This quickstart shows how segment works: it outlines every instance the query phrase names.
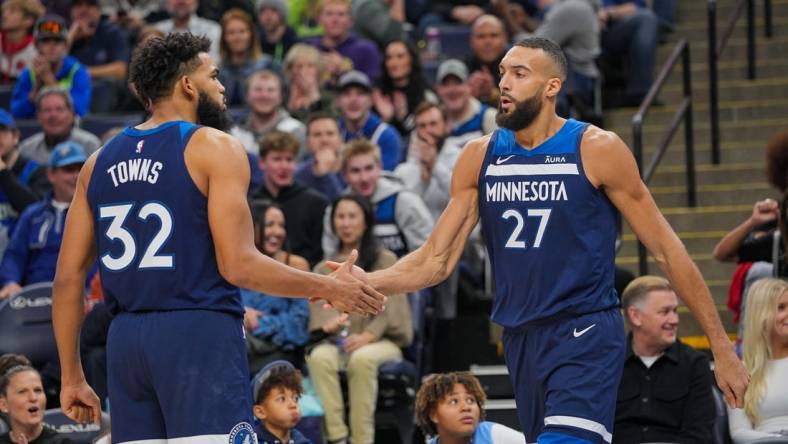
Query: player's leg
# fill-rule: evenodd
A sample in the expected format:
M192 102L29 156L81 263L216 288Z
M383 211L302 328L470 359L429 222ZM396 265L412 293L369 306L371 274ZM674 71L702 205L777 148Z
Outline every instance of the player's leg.
M621 376L626 347L623 324L620 312L617 308L558 322L538 332L542 342L539 377L546 391L544 427L538 439L539 444L592 442L598 444L611 444L618 386Z
M518 419L524 434L528 443L535 443L538 435L542 429L544 414L544 392L543 387L536 379L536 373L539 356L535 351L534 344L530 344L529 337L532 333L519 329L505 329L503 335L504 354L508 370L515 394Z
M143 441L147 444L166 444L166 432L163 418L154 389L151 385L142 350L145 345L139 342L140 317L145 315L121 314L113 319L108 333L107 346L108 392L112 410L111 419L112 440L116 443L132 443Z
M252 400L250 381L247 364L246 347L241 318L224 313L204 310L158 312L147 315L148 323L145 327L146 356L154 385L164 417L169 444L250 444L257 442L253 431Z

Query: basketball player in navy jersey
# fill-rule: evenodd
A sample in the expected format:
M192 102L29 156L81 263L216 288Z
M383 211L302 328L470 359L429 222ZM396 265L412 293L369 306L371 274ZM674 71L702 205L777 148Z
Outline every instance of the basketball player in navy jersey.
M76 194L70 208L56 274L53 301L54 325L62 368L61 406L69 418L82 422L99 420L101 406L83 375L77 346L83 310L83 284L86 271L97 260L107 305L115 315L108 334L108 388L112 411L112 440L117 443L253 443L252 412L239 286L274 295L321 298L342 311L376 315L382 308L384 296L350 274L354 256L334 276L326 277L289 268L256 251L251 216L246 199L250 171L244 147L234 138L216 128L226 127L224 88L218 80L216 63L208 56L210 41L190 34L172 34L163 39L154 39L138 50L130 67L130 79L140 100L148 106L152 117L141 125L123 131L87 161L79 177Z
M707 286L676 235L659 211L641 179L631 152L617 135L578 121L562 119L555 114L556 99L567 74L566 60L559 46L546 39L528 38L508 51L501 63L499 130L490 135L467 143L454 169L450 201L426 243L390 268L367 275L370 283L386 294L408 292L441 283L460 260L464 242L480 218L492 265L496 292L491 319L505 328L503 339L506 361L515 389L519 419L529 443L611 443L616 397L625 354L624 330L614 285L615 208L619 209L698 320L710 340L714 355L717 381L730 405L741 407L748 377L723 329Z

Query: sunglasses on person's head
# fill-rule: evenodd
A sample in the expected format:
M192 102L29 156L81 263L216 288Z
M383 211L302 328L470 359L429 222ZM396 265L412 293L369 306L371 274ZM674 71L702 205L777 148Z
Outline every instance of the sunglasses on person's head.
M55 21L48 21L38 24L38 33L47 33L60 34L64 32L63 24Z

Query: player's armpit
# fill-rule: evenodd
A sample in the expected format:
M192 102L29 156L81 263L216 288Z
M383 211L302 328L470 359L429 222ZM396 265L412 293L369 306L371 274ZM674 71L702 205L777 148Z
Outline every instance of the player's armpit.
M448 205L437 221L428 239L421 247L404 257L390 268L369 274L369 281L376 288L385 294L407 293L437 284L443 281L455 267L461 256L466 241L479 219L478 204L478 181L479 173L487 148L489 137L484 137L469 142L461 153L455 165L452 178L451 195Z

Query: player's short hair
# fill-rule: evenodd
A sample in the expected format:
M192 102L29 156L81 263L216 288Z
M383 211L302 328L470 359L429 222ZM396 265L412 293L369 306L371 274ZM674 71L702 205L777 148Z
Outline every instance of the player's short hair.
M515 46L534 49L539 49L546 53L556 67L562 81L566 81L568 72L568 62L560 46L552 40L541 37L528 37L516 43Z
M645 300L652 291L674 291L667 279L657 276L648 275L636 278L627 285L623 291L622 296L622 309L625 315L628 320L627 311L630 306L636 306L644 302Z
M0 397L5 397L12 377L17 374L26 371L32 371L39 375L39 373L36 369L29 365L21 364L23 365L16 365L6 369L0 376Z
M348 141L341 150L340 156L341 162L341 170L344 172L350 159L363 155L371 155L378 165L382 165L380 148L375 144L365 138L359 138Z
M303 394L302 376L300 371L290 366L279 365L274 367L270 370L270 374L265 377L259 387L255 396L255 404L261 405L273 389L279 388L288 389L300 395Z
M129 80L133 87L136 95L145 107L150 103L155 103L159 100L172 94L175 85L179 78L191 73L200 66L199 54L210 50L210 40L203 36L196 36L188 32L184 33L169 33L165 38L152 38L143 45L135 50L129 69Z
M478 379L471 372L464 371L429 375L423 382L417 394L415 411L417 424L427 436L433 436L437 434L437 428L430 418L441 401L452 392L455 385L460 384L464 386L467 392L475 398L480 410L480 420L484 419L485 414L483 406L486 400L486 395Z
M296 157L300 148L300 143L296 137L293 134L277 130L273 130L263 136L259 141L259 154L261 159L265 159L268 154L272 152L290 152Z
M766 171L767 179L770 184L782 192L788 191L788 131L781 131L771 136L768 142L766 153Z

